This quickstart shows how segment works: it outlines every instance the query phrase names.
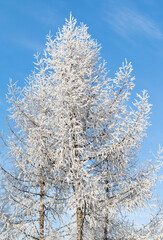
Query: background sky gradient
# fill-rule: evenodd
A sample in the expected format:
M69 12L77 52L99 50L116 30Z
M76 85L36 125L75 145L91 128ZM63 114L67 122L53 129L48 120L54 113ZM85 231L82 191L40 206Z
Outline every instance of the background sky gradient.
M9 83L9 78L13 78L13 82L18 81L19 85L23 87L25 80L34 69L34 54L38 52L43 52L46 41L46 36L51 29L51 34L55 36L56 32L61 28L65 21L65 18L69 18L70 10L73 16L77 19L78 23L83 22L89 27L88 33L102 45L101 53L102 57L107 61L110 76L113 76L115 71L120 67L125 58L133 64L133 73L136 78L135 82L136 86L133 92L133 98L137 92L139 93L144 89L148 90L150 97L150 101L153 105L152 110L151 121L152 125L148 128L148 136L144 141L143 148L139 157L140 159L152 158L151 150L154 154L158 151L159 143L163 147L163 1L159 0L89 0L30 0L26 1L18 0L0 0L0 130L6 132L6 115L8 106L6 102L7 86ZM163 185L160 184L157 188L161 199L163 199ZM146 217L142 215L138 222L143 222Z

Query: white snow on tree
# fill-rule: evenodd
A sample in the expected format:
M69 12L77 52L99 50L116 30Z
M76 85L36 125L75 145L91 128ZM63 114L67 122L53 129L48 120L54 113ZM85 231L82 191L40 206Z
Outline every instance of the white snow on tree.
M1 199L1 221L0 240L29 239L49 240L56 239L99 240L118 239L161 239L163 235L160 215L155 216L144 229L138 229L128 221L123 219L123 213L127 211L133 211L140 207L145 207L152 197L153 187L157 178L157 173L160 167L159 162L161 158L161 150L154 164L147 162L138 167L137 159L149 122L151 106L148 102L148 93L144 90L141 94L137 94L136 98L133 103L130 98L134 85L134 77L132 77L132 65L126 60L115 74L114 78L109 77L105 63L100 56L100 47L87 32L88 28L84 25L77 26L74 18L70 15L69 19L55 37L48 36L45 50L43 56L36 56L37 60L35 70L27 80L25 87L21 89L11 82L9 89L8 100L11 105L9 112L11 134L6 142L5 161L10 161L11 169L6 171L1 165L1 171L3 175L3 195Z

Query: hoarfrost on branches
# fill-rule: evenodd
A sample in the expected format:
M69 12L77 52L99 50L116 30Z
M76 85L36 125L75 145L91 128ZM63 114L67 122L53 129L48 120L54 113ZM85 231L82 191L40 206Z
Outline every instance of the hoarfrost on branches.
M8 100L11 105L9 115L13 126L8 125L12 133L5 144L8 150L6 160L11 159L13 168L9 172L1 166L4 178L4 193L1 200L1 239L75 239L79 240L94 239L136 239L136 235L141 239L161 239L162 230L155 225L160 226L160 215L152 220L144 229L137 229L134 225L123 219L123 211L133 211L139 207L144 207L152 197L152 190L158 173L161 152L156 158L156 164L147 161L141 168L137 168L137 156L149 125L151 106L148 102L149 97L147 91L137 94L135 101L131 103L130 98L134 85L134 77L132 77L132 65L126 60L115 74L115 78L110 78L106 70L106 64L100 57L100 46L90 36L85 25L76 26L76 21L71 15L63 27L57 34L55 38L49 35L43 57L36 56L36 68L32 75L28 78L25 86L22 90L11 82L9 89Z

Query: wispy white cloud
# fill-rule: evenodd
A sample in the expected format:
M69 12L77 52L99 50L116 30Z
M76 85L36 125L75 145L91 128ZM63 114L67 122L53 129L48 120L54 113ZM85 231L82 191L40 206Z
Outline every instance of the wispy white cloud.
M139 34L152 38L163 40L163 34L159 27L149 18L139 13L138 12L127 7L120 7L118 8L116 7L111 8L112 12L108 11L105 19L113 29L123 37L126 38L130 39L135 35Z
M44 47L45 46L40 45L42 44L40 43L35 40L33 40L28 37L21 37L23 36L15 38L14 38L11 40L14 45L15 43L15 45L31 51L37 52L38 51L42 51Z
M35 21L36 21L42 25L45 25L46 27L50 27L50 28L55 26L56 25L58 26L59 21L60 23L61 17L60 15L59 15L57 10L52 6L47 3L49 2L43 1L38 4L40 5L37 5L37 12L36 9L36 5L35 8L31 8L31 6L27 7L24 11L24 14L31 18Z
M42 24L44 24L50 27L53 26L55 25L53 24L57 24L58 20L59 17L58 17L57 13L54 12L54 10L49 8L49 10L47 7L43 9L39 9L36 14L32 9L29 13L33 18Z

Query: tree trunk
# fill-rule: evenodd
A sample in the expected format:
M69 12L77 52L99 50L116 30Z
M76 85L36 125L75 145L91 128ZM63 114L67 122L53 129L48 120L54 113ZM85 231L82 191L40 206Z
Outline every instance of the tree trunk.
M44 190L45 186L45 183L43 173L43 169L41 172L40 188L40 239L42 240L46 239L44 237L44 221L45 211L45 207L43 201L44 201L45 189Z
M104 240L108 240L108 221L109 223L108 218L108 210L105 215L105 221L104 225L105 223L104 228ZM106 189L105 187L106 193L106 197L108 201L109 199L109 189L108 184L109 182L107 178L105 182L106 184ZM108 166L109 168L108 164L109 164L107 160L107 173L108 171Z
M83 215L82 211L80 207L78 207L77 210L77 240L83 240Z
M108 214L106 213L105 217L105 221L104 232L104 240L108 240Z
M84 219L84 215L82 211L81 207L77 206L76 210L77 222L77 240L83 240L83 227ZM78 167L77 166L76 173L77 178L78 180L79 178L80 161L79 156L78 147L77 138L75 130L75 125L76 124L72 123L72 132L73 146L74 149L76 162ZM80 182L81 181L77 180L76 184L76 188L72 188L74 189L74 193L79 197L80 193ZM73 121L73 118L75 118L74 110L71 114L70 112L70 121L74 122ZM77 199L77 203L78 201L80 199Z

